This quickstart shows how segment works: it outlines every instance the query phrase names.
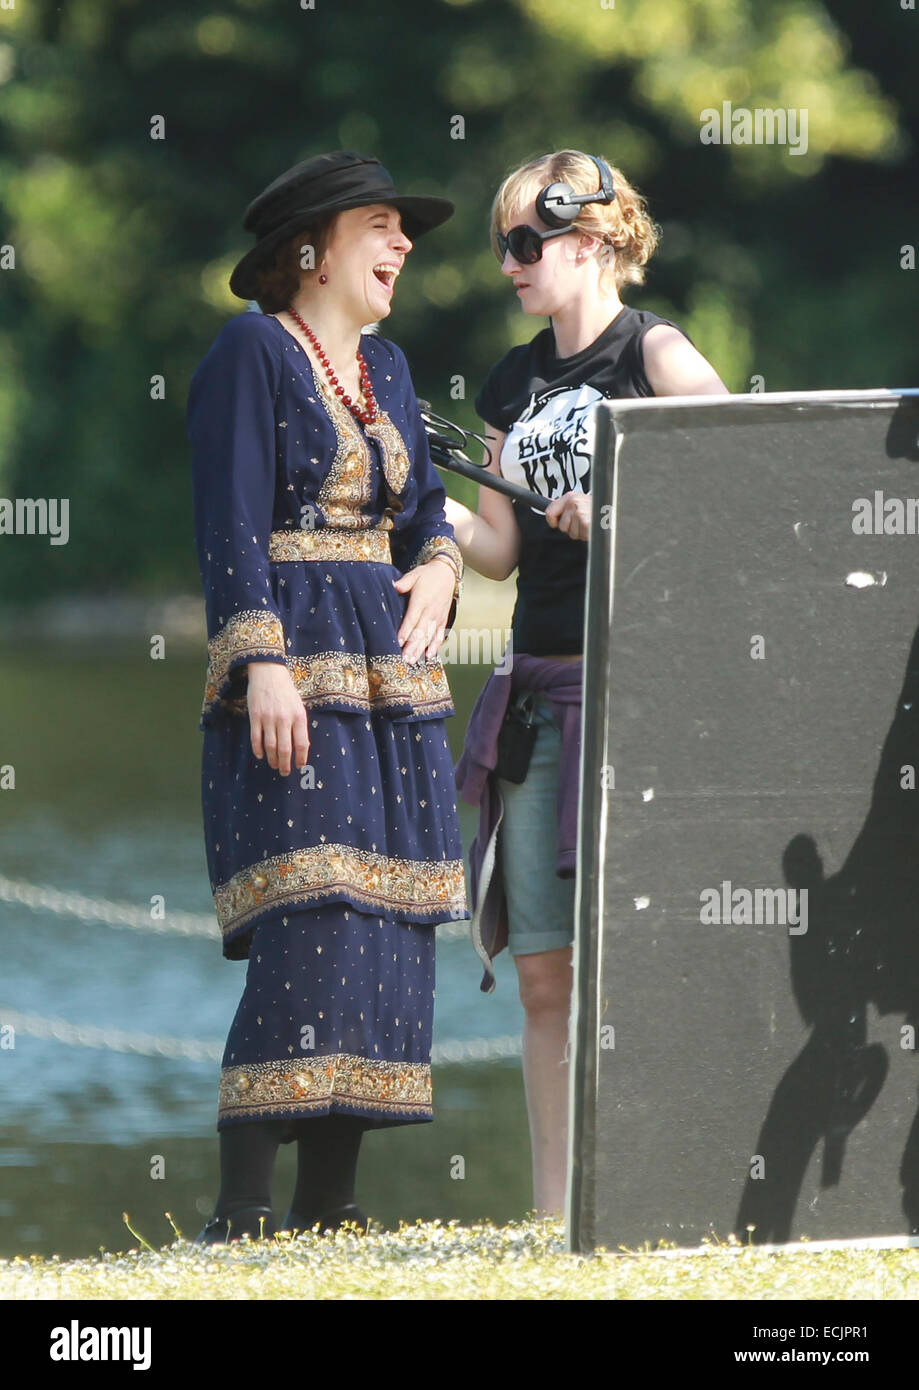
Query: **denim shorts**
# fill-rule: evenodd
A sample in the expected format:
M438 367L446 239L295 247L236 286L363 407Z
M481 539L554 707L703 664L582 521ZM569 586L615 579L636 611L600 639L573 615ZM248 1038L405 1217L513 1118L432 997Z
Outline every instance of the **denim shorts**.
M499 777L498 784L505 808L497 836L509 922L508 949L512 955L530 954L570 946L574 941L575 878L563 879L556 874L557 844L557 806L561 733L552 716L552 704L546 696L536 692L534 710L538 731L526 779L518 784Z

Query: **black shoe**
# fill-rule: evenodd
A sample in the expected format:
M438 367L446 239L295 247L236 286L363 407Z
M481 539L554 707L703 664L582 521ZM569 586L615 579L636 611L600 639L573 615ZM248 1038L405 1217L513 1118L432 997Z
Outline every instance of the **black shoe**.
M221 1217L213 1217L204 1227L196 1238L195 1243L206 1244L221 1244L239 1241L242 1235L247 1233L254 1239L258 1239L263 1234L266 1239L275 1234L273 1212L270 1207L260 1206L246 1206ZM264 1225L260 1226L263 1218Z
M320 1233L341 1228L346 1223L355 1222L361 1233L367 1234L370 1221L355 1203L351 1203L330 1210L311 1222L301 1217L292 1209L287 1213L282 1230L306 1232L316 1225L320 1226Z

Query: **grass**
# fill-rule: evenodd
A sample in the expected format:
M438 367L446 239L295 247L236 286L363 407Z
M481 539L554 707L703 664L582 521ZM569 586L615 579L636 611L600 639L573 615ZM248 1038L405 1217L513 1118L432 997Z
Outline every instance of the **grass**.
M365 1236L346 1230L320 1237L314 1234L210 1247L196 1246L174 1226L176 1240L156 1251L135 1231L136 1247L65 1262L58 1257L20 1256L0 1261L0 1300L106 1299L175 1300L201 1299L562 1300L914 1300L919 1298L919 1249L807 1251L806 1242L774 1253L740 1245L733 1239L708 1245L704 1254L661 1254L650 1251L604 1251L588 1256L566 1253L562 1221L531 1218L505 1225L423 1222Z

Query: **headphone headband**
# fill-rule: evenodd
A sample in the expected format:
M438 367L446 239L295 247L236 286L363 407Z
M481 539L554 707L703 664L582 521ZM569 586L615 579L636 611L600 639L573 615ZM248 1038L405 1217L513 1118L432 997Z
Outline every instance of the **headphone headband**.
M541 219L551 228L559 228L567 226L577 218L583 205L594 202L609 204L616 197L611 171L604 161L592 155L587 155L597 167L601 187L592 193L578 194L566 182L555 182L544 187L537 196L536 209Z

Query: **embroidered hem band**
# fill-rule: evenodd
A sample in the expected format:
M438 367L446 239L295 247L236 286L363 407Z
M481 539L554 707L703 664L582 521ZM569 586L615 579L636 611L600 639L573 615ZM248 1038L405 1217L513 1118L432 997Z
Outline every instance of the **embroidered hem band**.
M287 1061L276 1061L224 1067L221 1073L218 1104L218 1121L231 1116L247 1117L267 1116L299 1110L304 1113L323 1108L331 1102L386 1114L433 1114L430 1064L368 1059L343 1053Z
M419 861L399 859L338 843L306 848L256 862L214 889L217 919L225 936L245 925L265 909L313 901L344 892L352 895L360 905L383 911L410 911L420 915L430 915L433 921L446 921L460 908L465 912L465 878L463 860Z

